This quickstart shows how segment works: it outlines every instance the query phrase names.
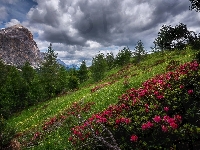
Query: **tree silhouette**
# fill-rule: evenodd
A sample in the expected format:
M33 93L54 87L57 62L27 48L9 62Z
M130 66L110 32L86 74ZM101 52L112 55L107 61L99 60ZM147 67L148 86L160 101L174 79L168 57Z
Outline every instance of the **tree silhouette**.
M191 3L190 9L193 10L197 11L195 12L200 12L200 0L189 0Z
M83 60L79 70L78 73L78 75L80 83L81 83L87 80L88 78L88 71L85 60Z
M93 58L92 63L91 69L92 77L94 80L94 81L98 81L102 79L103 79L105 72L107 69L107 64L103 53L101 53L97 55Z
M142 57L143 56L147 53L146 52L144 48L143 44L141 40L140 39L137 43L137 45L136 45L134 54L136 58L137 63L139 63L141 61Z
M189 37L191 37L190 32L188 30L186 25L182 23L179 24L174 27L170 26L172 25L166 26L168 25L163 25L162 27L158 33L158 37L156 38L154 42L155 46L159 48L161 51L165 50L180 49L184 49L189 43Z
M132 55L132 51L127 47L124 47L123 50L120 50L117 55L115 60L117 65L121 66L125 65L129 63Z

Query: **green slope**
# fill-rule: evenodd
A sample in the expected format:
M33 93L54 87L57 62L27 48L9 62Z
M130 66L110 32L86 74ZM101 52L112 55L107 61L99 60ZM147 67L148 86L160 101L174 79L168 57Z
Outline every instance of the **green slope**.
M177 51L165 52L164 54L158 53L154 53L149 55L138 65L130 64L121 68L116 68L107 72L107 76L101 82L83 87L77 91L68 94L61 97L55 98L47 102L41 103L28 109L23 111L19 114L11 118L7 121L8 125L13 127L16 129L18 137L16 139L22 143L22 148L27 149L29 148L34 149L74 149L68 141L70 133L70 128L74 125L78 124L77 118L70 117L64 121L50 129L50 131L44 133L42 132L42 126L44 122L55 116L59 116L66 113L67 111L73 103L81 101L83 105L89 102L94 102L94 105L92 105L90 111L82 114L83 118L81 119L86 119L94 113L101 111L110 105L117 103L118 97L124 93L128 89L133 87L138 88L141 84L141 83L157 74L160 74L166 72L166 68L170 61L174 60L179 62L181 64L190 61L194 58L194 51L188 49L184 51ZM37 141L30 141L36 132L40 132L43 133L40 137ZM95 87L101 87L98 91L92 92L90 91Z

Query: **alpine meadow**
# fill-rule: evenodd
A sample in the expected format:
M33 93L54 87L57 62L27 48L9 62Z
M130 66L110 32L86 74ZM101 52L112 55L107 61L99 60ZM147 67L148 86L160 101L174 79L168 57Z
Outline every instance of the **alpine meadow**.
M106 54L100 52L93 57L91 66L88 67L84 59L79 68L67 68L57 62L57 56L51 42L43 58L45 60L37 67L33 67L29 61L19 66L9 65L0 60L0 81L1 85L0 92L0 149L5 150L25 150L29 149L34 150L181 150L200 150L200 33L196 33L188 29L187 25L182 22L174 26L170 25L162 25L153 43L155 46L151 47L151 51L147 51L141 39L137 42L134 50L131 50L128 46L118 51L116 55L111 51ZM188 11L195 11L200 14L200 0L190 0L191 5Z

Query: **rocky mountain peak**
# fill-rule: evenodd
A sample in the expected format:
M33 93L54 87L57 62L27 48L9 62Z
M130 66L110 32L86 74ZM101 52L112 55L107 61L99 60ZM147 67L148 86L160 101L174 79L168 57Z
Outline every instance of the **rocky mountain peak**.
M17 66L21 66L26 62L28 61L33 67L37 67L43 60L42 54L39 50L36 43L33 39L33 35L32 34L28 29L23 26L19 24L3 29L0 30L0 59L7 64L9 64Z

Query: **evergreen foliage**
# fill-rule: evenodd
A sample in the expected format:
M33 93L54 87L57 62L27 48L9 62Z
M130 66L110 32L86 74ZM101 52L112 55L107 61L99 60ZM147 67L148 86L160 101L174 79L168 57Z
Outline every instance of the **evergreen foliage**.
M67 89L68 84L67 81L67 74L65 69L59 65L56 61L56 56L50 44L48 52L45 58L45 61L39 70L34 70L27 61L24 66L22 66L20 70L13 66L7 65L0 61L0 79L1 83L0 92L0 114L5 118L11 117L11 115L39 102L47 100L52 97L57 95Z
M75 68L71 68L68 73L68 88L69 90L73 90L78 89L79 83L79 77L78 79L79 73Z
M79 81L78 77L74 75L72 75L69 77L68 83L68 87L71 91L72 90L78 89Z
M189 0L191 3L190 9L193 10L197 11L195 12L200 12L200 0Z
M45 61L42 65L40 69L41 81L44 87L46 95L47 93L47 98L53 97L57 94L61 92L61 88L59 87L63 87L63 81L66 80L59 77L61 77L60 74L62 74L62 71L60 71L61 67L58 63L56 59L57 59L57 53L56 55L52 47L52 44L49 45L48 50L45 57Z
M24 103L23 103L22 99L26 97L27 91L27 87L23 79L19 70L18 70L13 66L9 66L4 65L3 67L2 65L2 73L4 77L3 80L5 80L1 83L0 96L0 104L1 108L0 113L5 117L7 117L12 114L12 113L22 109L28 104Z
M88 75L88 71L85 60L83 60L79 70L78 72L78 76L80 83L82 83L87 80L89 76Z
M97 55L93 58L92 63L91 69L92 77L94 81L98 81L104 78L105 73L107 69L107 65L105 57L103 53L101 53Z
M10 142L14 137L15 133L15 129L11 127L7 127L7 125L6 121L3 117L3 116L0 115L0 149L2 150L8 148L6 149L11 149L11 147L9 147Z
M144 48L143 44L141 40L140 39L137 43L137 45L136 45L134 54L135 56L137 64L138 63L141 61L143 56L146 55L146 50Z
M105 57L107 64L109 70L113 68L115 65L115 60L114 55L111 51L110 53L107 53L106 58Z
M130 63L130 60L132 56L132 52L128 47L124 47L123 50L120 50L117 55L115 60L117 65L122 66L127 64Z

